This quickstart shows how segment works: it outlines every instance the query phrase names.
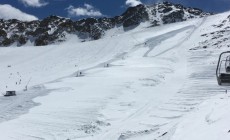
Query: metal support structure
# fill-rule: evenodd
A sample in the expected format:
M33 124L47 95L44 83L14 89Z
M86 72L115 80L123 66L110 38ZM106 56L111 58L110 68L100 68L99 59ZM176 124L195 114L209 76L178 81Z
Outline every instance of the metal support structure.
M216 75L217 81L219 85L223 85L221 84L224 83L230 84L230 73L229 73L230 71L228 71L228 68L230 68L230 55L230 51L225 51L227 52L222 52L219 57L219 58L216 70ZM223 62L225 62L225 67L224 65L225 69L225 72L221 72L221 67ZM224 60L222 58L224 54L229 54Z

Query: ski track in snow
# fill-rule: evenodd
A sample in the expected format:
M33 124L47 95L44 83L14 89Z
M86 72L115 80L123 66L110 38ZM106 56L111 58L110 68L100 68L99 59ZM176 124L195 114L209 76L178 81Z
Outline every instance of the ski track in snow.
M146 44L148 44L149 49L144 55L144 57L148 57L148 55L154 48L156 46L165 40L169 39L170 38L175 35L187 30L192 29L196 28L194 27L196 26L187 26L189 27L185 27L177 30L172 31L168 33L166 33L162 35L152 38L147 41L146 40ZM180 43L181 45L181 42L180 42L174 46L179 46ZM173 46L172 48L174 48Z
M74 77L77 73L72 74L44 84L30 88L27 92L19 91L18 96L6 98L0 96L0 133L0 139L19 140L73 140L77 139L88 140L149 140L168 140L173 136L178 124L183 118L187 114L192 111L201 103L218 94L223 94L225 88L217 85L215 74L216 64L216 59L221 51L213 50L202 50L188 51L189 47L206 23L207 18L196 20L191 24L181 23L176 29L172 29L153 37L151 36L134 41L134 48L129 48L124 51L119 51L114 57L100 60L97 64L81 69L84 76L78 77ZM93 54L100 57L107 46L105 45ZM211 123L216 120L210 118L211 113L206 115L206 121ZM86 62L92 62L91 58L83 60ZM139 36L138 32L134 32L133 36ZM110 67L103 67L108 63ZM117 47L120 44L112 44Z

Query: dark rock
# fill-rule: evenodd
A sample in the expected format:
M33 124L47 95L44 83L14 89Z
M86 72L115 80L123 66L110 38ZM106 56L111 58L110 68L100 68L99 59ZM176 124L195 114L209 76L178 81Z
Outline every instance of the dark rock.
M165 13L172 11L174 9L171 7L167 7L163 9L162 12Z
M35 46L42 46L47 45L53 43L54 43L55 40L59 38L56 36L50 35L47 33L44 34L38 37L35 41Z
M123 27L127 28L126 27L134 26L138 25L142 22L149 20L149 16L146 10L146 7L143 5L139 5L135 7L132 7L128 8L128 10L120 16L123 18L119 19L123 22Z
M2 44L4 46L8 46L12 44L13 42L13 40L6 38L2 41L1 45Z
M21 45L27 44L26 43L28 39L22 35L21 35L18 40L20 44Z
M163 17L163 19L162 19L164 24L172 23L184 21L186 19L183 19L184 15L184 11L182 10L178 10L180 11L176 11L169 14Z
M4 37L4 39L7 35L7 34L4 30L0 29L0 37Z
M230 15L227 17L229 21L230 23Z

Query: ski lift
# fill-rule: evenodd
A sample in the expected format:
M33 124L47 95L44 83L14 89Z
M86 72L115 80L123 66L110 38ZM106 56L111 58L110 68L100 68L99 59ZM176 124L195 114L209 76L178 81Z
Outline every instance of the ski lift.
M3 95L6 96L16 96L16 91L5 91L7 92Z
M225 51L227 52L222 52L219 57L219 59L216 70L216 74L218 85L226 84L230 85L230 51ZM223 56L223 55L225 55L225 60Z

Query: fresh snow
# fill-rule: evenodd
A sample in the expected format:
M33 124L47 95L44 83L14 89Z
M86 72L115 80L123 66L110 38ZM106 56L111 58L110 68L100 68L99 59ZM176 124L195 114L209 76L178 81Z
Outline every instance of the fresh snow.
M219 24L226 19L230 12L221 14L158 27L150 27L146 22L131 31L124 32L119 28L115 28L107 32L105 38L95 41L82 42L74 36L69 36L68 41L60 44L40 47L16 47L0 48L0 89L3 94L8 90L17 90L17 96L11 97L0 96L0 139L7 140L78 140L154 140L201 140L205 139L212 140L230 140L230 130L229 123L230 113L228 112L230 97L226 91L229 87L218 86L215 75L215 71L218 55L223 51L227 51L226 47L219 48L213 47L191 50L201 45L201 42L208 38L201 38L202 34L218 31L213 25ZM29 89L23 92L27 84ZM75 77L81 72L81 76Z

